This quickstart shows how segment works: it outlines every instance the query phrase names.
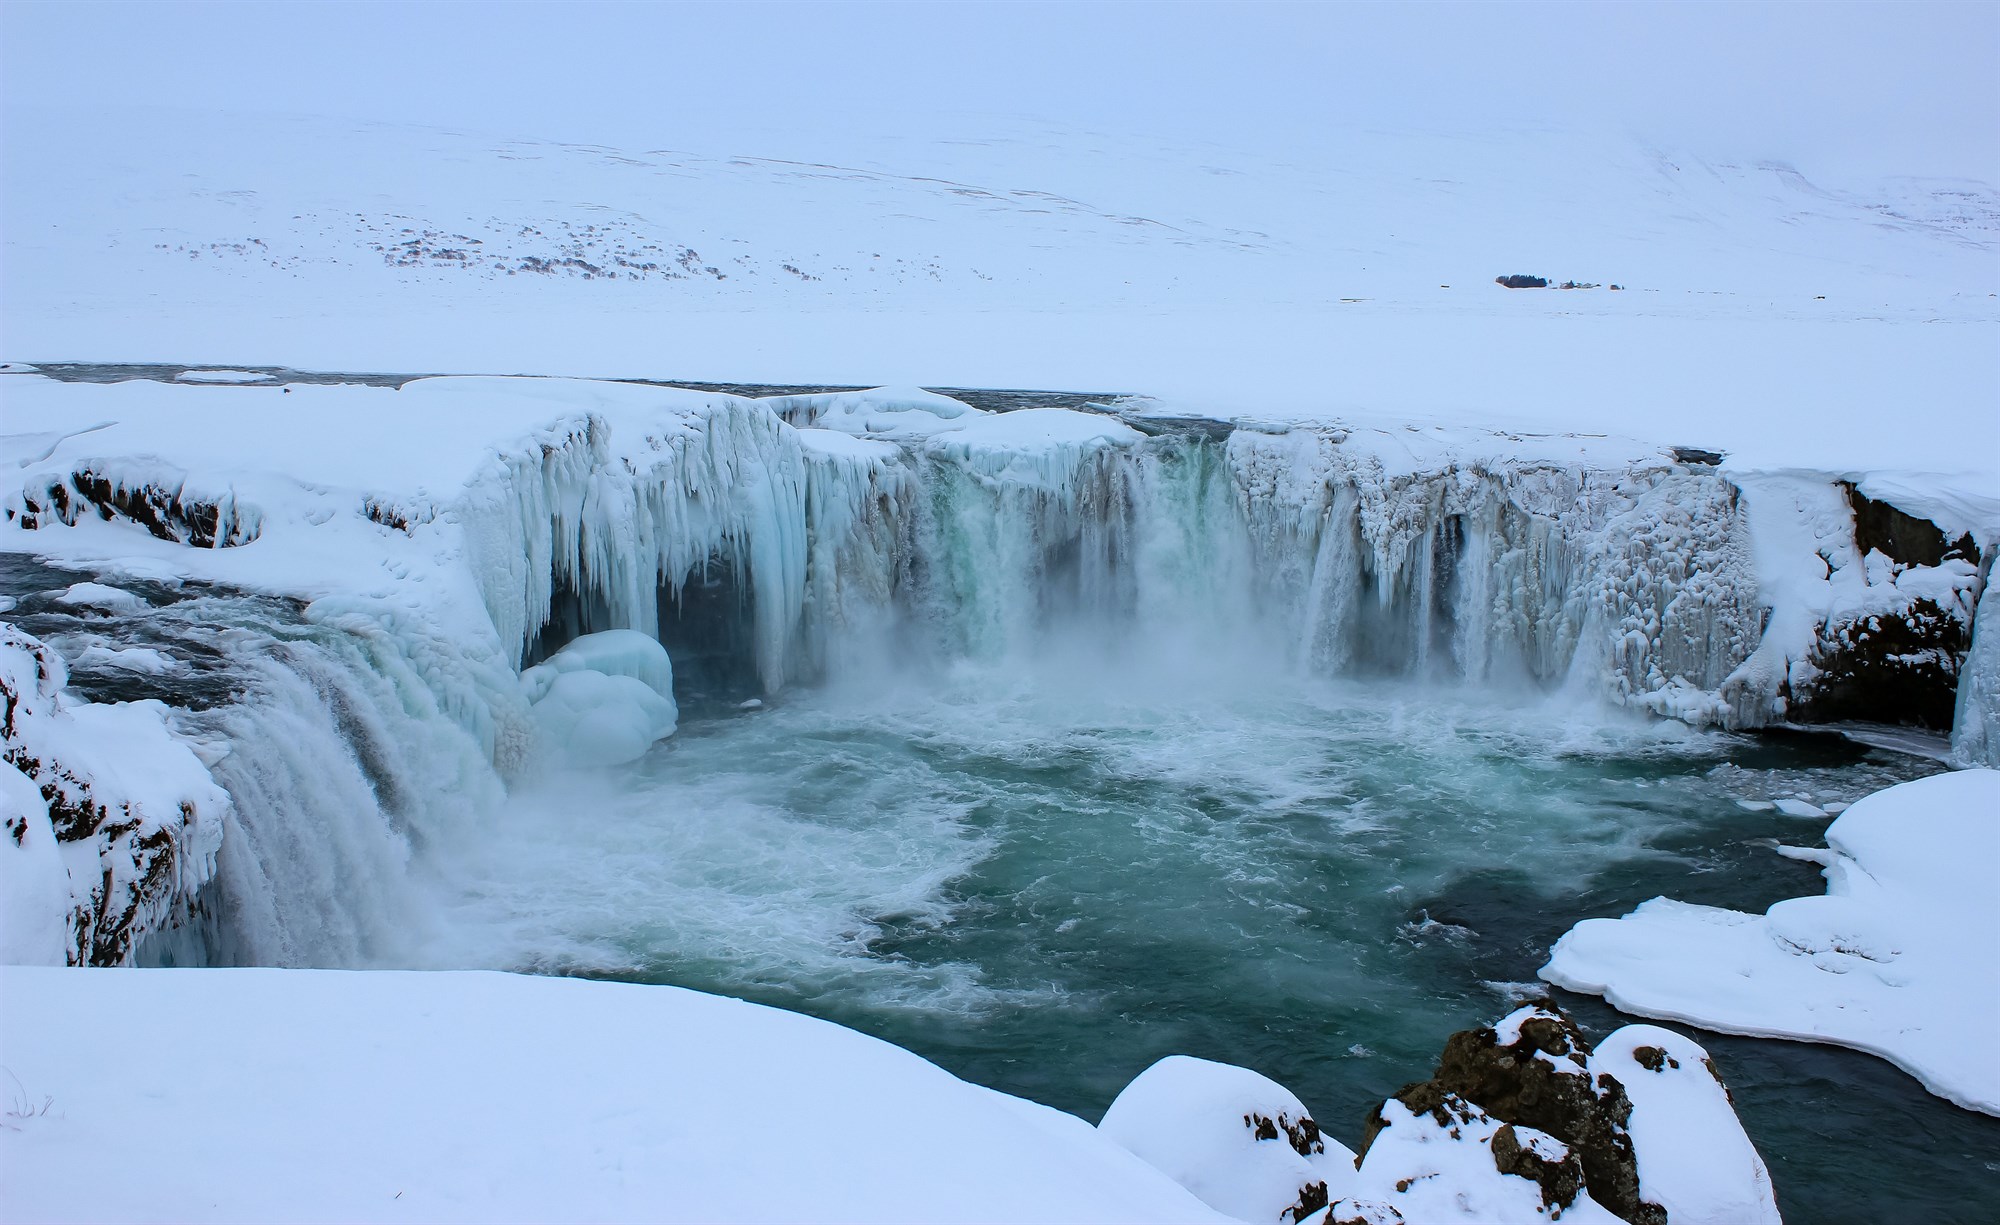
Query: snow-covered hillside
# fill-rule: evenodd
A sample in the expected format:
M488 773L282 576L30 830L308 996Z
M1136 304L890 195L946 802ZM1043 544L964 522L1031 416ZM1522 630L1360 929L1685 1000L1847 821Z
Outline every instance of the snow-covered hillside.
M1784 165L1710 164L1691 154L1546 127L1461 134L1343 129L1306 146L1264 152L990 120L985 134L949 143L859 136L816 150L754 126L695 148L618 149L484 133L157 110L62 116L25 111L4 152L6 358L284 363L322 369L549 373L774 382L1061 387L1154 394L1207 407L1314 415L1360 411L1595 429L1729 450L1758 465L1988 470L2000 446L1992 411L2000 200L1989 185L1955 180L1816 185ZM1507 291L1494 277L1528 272L1596 288ZM1827 431L1833 412L1900 423L1896 431Z

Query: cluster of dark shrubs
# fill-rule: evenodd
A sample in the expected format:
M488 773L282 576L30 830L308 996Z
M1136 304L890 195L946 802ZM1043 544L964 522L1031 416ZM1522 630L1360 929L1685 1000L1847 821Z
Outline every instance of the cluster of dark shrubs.
M1523 274L1513 274L1496 277L1494 282L1508 289L1536 289L1549 287L1551 282L1545 277ZM1602 287L1599 283L1578 282L1570 280L1561 282L1556 288L1567 290L1594 289ZM1608 287L1615 292L1624 289L1619 284L1613 284Z

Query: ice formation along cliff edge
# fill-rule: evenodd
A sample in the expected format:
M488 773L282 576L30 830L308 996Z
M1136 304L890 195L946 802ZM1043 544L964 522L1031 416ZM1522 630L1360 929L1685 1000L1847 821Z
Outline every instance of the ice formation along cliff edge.
M278 812L340 810L339 856L390 875L408 869L406 845L473 818L486 798L593 718L591 740L640 749L706 703L737 702L804 680L958 659L1005 660L1057 641L1240 653L1245 666L1576 691L1691 722L1733 727L1859 717L1949 728L1965 763L2000 760L2000 659L1974 617L2000 534L2000 508L1852 474L1736 473L1682 451L1616 438L1276 420L1173 425L1135 404L993 413L914 389L754 399L593 380L437 378L390 387L84 384L10 375L1 546L102 579L146 614L163 684L208 656L231 693L203 710L145 717L201 750L220 788L124 797L81 822L49 788L93 765L43 752L33 737L144 708L63 698L57 672L8 666L8 761L33 787L8 787L9 822L53 829L68 866L18 843L11 868L70 898L67 960L125 961L170 908L92 865L135 828L174 842L172 905L196 906L221 838L243 843L216 871L249 875L226 892L273 909L256 927L266 963L366 964L372 925L402 922L389 898L360 918L325 874L295 866ZM635 649L572 642L627 630L663 644L670 663ZM231 734L249 718L283 720L286 737ZM449 796L403 784L412 776L458 780ZM83 936L129 910L116 940ZM32 638L16 634L9 652L42 659ZM329 768L313 746L354 745ZM152 691L129 667L120 694Z

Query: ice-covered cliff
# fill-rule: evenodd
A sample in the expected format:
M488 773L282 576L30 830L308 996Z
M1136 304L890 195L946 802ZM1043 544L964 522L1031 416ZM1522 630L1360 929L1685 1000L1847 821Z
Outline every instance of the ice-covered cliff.
M275 961L366 961L369 923L398 921L392 898L348 908L302 863L345 862L389 892L413 847L467 821L502 784L593 726L626 757L689 716L817 679L1065 649L1150 651L1166 662L1225 644L1256 668L1568 691L1706 725L1859 718L1948 728L1957 693L1960 755L1990 759L1991 641L1973 623L2000 516L1988 505L1856 474L1735 472L1708 455L1600 435L1510 433L1377 420L1171 419L1145 403L992 412L916 389L753 398L593 380L438 378L398 386L89 384L15 374L5 383L10 431L0 548L42 556L109 583L196 583L216 606L180 622L127 590L89 619L24 589L20 611L80 656L125 649L143 617L166 673L228 675L237 694L192 722L234 751L208 755L236 805L221 869L233 905L269 908L256 927ZM567 659L558 720L544 663L582 635L629 631L664 645L668 662ZM184 902L208 880L221 818L207 816L175 840ZM161 912L124 885L131 938L157 928ZM232 736L230 718L286 720L287 737ZM336 829L300 828L299 811L337 811ZM327 838L328 855L297 855L299 837ZM410 777L459 779L447 795Z

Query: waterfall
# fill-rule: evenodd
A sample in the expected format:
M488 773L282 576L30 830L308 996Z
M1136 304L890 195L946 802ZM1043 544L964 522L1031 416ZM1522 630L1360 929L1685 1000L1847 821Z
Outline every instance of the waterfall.
M410 507L371 497L368 516L385 531L440 544L448 578L415 595L326 595L304 608L222 596L177 639L193 674L226 673L236 697L178 717L232 801L213 880L181 899L184 922L141 939L141 959L300 965L408 964L425 956L427 875L451 870L429 847L462 843L539 756L516 673L586 632L638 629L666 646L682 708L698 717L801 683L970 661L1005 667L1047 656L1163 668L1210 665L1250 685L1274 671L1568 691L1698 723L1748 727L1771 720L1831 616L1786 600L1788 566L1817 581L1912 602L1921 590L1969 600L1971 570L1960 560L1903 568L1821 544L1846 505L1834 484L1789 475L1746 489L1712 468L1655 456L1611 465L1418 453L1332 425L1254 426L1147 436L1106 415L1040 408L992 415L932 396L687 397L640 428L579 411L486 461L452 503ZM1957 751L1964 761L1993 760L1995 633L1976 638L1959 696Z
M496 700L493 693L460 693L455 703L439 692L441 674L427 668L424 640L350 613L320 624L283 625L265 621L235 630L225 664L241 691L236 701L187 717L187 734L224 750L209 772L232 798L214 880L189 902L189 922L158 935L138 951L141 962L337 967L422 964L432 928L424 907L432 892L424 876L448 869L449 857L424 855L430 848L462 845L504 795L494 741L480 733L500 721L522 723L517 698ZM452 706L483 713L469 725L453 715Z

